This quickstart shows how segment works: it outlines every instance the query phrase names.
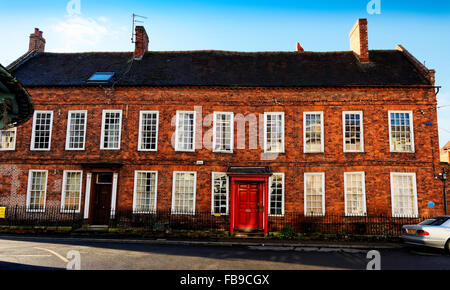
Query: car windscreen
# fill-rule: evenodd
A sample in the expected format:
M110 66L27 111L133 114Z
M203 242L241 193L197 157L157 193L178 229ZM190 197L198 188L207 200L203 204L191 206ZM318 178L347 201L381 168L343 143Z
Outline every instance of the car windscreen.
M441 225L446 222L449 218L450 217L438 217L436 218L428 219L418 224L421 225L434 225L438 226Z

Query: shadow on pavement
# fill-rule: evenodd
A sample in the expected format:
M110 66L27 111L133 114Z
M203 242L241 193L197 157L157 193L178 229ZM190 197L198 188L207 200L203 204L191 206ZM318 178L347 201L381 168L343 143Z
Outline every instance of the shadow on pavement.
M74 240L64 240L64 237L38 236L24 236L0 235L1 240L19 241L35 243L39 243L80 246L86 246L96 248L131 251L145 253L152 253L173 256L181 256L200 257L232 261L237 259L251 262L274 262L294 264L306 266L327 267L338 269L365 269L368 261L365 253L346 253L333 250L313 252L307 251L277 250L251 250L245 246L214 246L178 245L139 243L139 238L136 243L124 243L120 240L107 242L90 238L85 240L70 236L65 237ZM411 268L420 269L450 269L450 259L441 251L433 249L421 249L421 252L425 251L432 255L421 255L408 248L402 248L400 249L387 249L382 251L382 263L385 269L407 269Z
M60 270L64 270L66 269L50 267L41 266L29 265L16 263L0 261L0 270L29 270L48 271Z
M113 250L121 250L152 254L166 255L174 257L179 256L216 259L217 260L227 260L231 262L235 260L244 260L251 265L253 261L256 264L265 262L295 264L303 266L313 266L321 268L348 269L365 269L367 263L365 254L349 254L332 251L328 252L313 253L288 250L274 250L270 247L266 250L254 250L250 249L246 246L227 246L215 245L211 246L199 245L190 245L146 243L139 242L140 239L136 238L136 243L124 243L119 239L110 239L109 242L101 241L101 237L97 240L91 237L87 240L83 240L83 238L71 236L42 236L14 235L0 234L0 240L19 241L25 242L71 246L87 246L93 248L97 248ZM189 265L186 265L186 269L189 269Z

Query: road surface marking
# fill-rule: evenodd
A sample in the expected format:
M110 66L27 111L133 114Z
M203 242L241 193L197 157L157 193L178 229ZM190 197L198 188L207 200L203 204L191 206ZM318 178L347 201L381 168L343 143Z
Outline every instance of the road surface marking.
M49 249L42 248L36 247L34 248L37 249L47 251L51 253L59 258L64 262L67 263L69 262L69 260L57 253Z

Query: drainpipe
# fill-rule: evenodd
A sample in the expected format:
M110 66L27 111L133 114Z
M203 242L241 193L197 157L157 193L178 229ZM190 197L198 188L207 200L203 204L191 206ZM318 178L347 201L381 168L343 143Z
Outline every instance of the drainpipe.
M443 182L443 192L444 210L446 216L448 214L447 205L447 200L446 185L446 181L448 176L447 175L447 168L445 167L443 168L442 169L442 173L440 173L435 177L437 178Z

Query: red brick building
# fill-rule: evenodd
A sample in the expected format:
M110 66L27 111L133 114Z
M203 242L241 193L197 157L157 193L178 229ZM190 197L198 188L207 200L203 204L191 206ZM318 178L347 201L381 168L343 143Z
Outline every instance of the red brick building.
M30 51L8 67L32 95L35 105L34 119L12 131L2 131L0 205L26 205L29 211L44 211L49 207L60 207L62 213L72 210L79 211L90 224L106 224L117 209L127 209L136 213L149 213L160 210L171 210L173 214L193 214L203 211L230 216L230 229L251 228L267 231L267 219L294 212L306 215L356 215L425 216L443 213L441 182L433 177L433 168L439 164L439 152L434 71L426 68L401 46L393 50L368 50L367 20L359 18L350 34L350 51L334 52L310 52L300 49L292 52L152 51L144 27L136 27L136 52L74 53L45 53L45 42L39 30L30 37ZM432 209L428 205L429 200L436 204Z

